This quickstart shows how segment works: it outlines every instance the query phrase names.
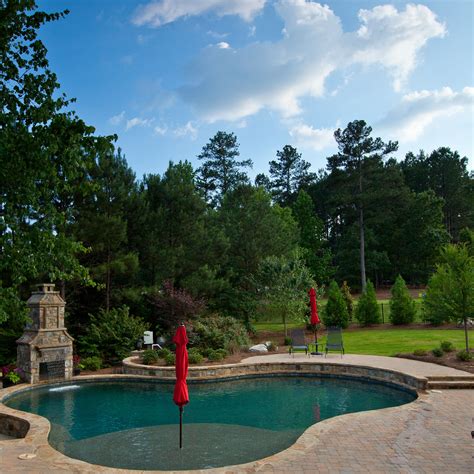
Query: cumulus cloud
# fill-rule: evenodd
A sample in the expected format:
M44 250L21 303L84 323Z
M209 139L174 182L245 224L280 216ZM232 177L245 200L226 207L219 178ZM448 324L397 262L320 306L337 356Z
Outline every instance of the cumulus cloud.
M109 119L109 123L113 125L118 125L122 123L125 119L125 111L123 111L117 115L113 116Z
M226 49L230 48L230 47L229 43L225 42L219 42L217 45L218 48L221 49Z
M422 135L427 127L434 121L442 117L448 117L462 112L468 110L473 110L474 106L474 87L465 87L462 91L458 92L453 91L450 87L445 87L439 90L425 90L412 92L403 96L402 100L400 105L388 113L386 117L380 122L378 126L389 134L405 142L413 141Z
M192 140L196 140L198 131L197 127L195 127L191 121L188 121L184 126L178 127L173 130L173 133L175 137L180 138L189 136Z
M170 23L184 17L199 15L208 12L213 12L219 16L236 15L247 21L251 21L264 7L266 0L161 0L157 1L152 1L143 5L139 5L135 11L132 21L136 26L147 25L153 27L159 27L165 24Z
M404 82L416 65L418 52L430 38L443 37L446 32L445 26L437 20L436 15L427 7L423 5L414 5L408 4L404 12L400 12L392 5L377 6L370 10L361 10L358 15L362 24L357 33L357 49L354 53L354 61L369 64L379 63L388 69L393 77L395 91L399 91Z
M152 125L153 119L145 119L137 117L134 117L134 118L127 120L125 130L127 131L135 127L148 127Z
M166 126L157 126L153 128L155 129L154 130L155 134L162 136L166 135L167 131L168 131L168 127Z
M293 126L289 131L290 136L294 138L297 145L305 148L309 148L318 151L335 145L336 143L334 139L334 130L338 127L328 128L322 128L318 129L303 123L299 123Z
M394 88L398 91L416 65L420 50L428 40L445 35L445 27L430 9L421 5L408 5L401 12L389 5L359 12L360 27L356 31L344 32L340 20L328 6L304 0L279 0L275 5L276 11L284 22L282 37L274 42L255 42L238 49L205 48L192 65L190 83L182 87L179 92L182 98L193 106L203 119L211 123L217 120L240 120L265 108L277 111L284 117L293 117L301 112L300 100L304 97L322 97L325 93L325 81L330 74L337 70L346 70L350 65L379 66L385 67L393 81Z

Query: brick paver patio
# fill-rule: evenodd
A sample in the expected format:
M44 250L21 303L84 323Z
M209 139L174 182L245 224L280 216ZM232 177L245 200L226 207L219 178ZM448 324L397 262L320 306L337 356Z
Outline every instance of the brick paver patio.
M474 390L434 390L421 394L417 400L407 405L382 410L349 414L326 420L310 427L293 446L268 458L242 465L194 472L221 473L250 473L254 472L295 473L417 473L474 473L474 442L471 437L474 413ZM0 440L0 472L35 473L94 473L135 472L95 466L69 458L51 448L47 442L49 423L43 418L28 414L31 425L30 432L25 439ZM359 365L383 367L420 376L439 375L458 375L464 372L432 364L385 357L347 355L342 362ZM14 414L14 410L0 405L0 412ZM22 460L17 456L35 453L35 458ZM270 358L287 357L283 355L262 356L266 363ZM332 356L328 361L335 362L337 358ZM253 362L258 363L260 358L252 358Z

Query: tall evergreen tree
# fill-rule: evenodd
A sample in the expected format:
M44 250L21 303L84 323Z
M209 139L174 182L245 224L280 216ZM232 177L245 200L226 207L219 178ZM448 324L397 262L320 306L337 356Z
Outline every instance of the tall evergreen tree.
M240 155L236 134L219 131L203 148L201 153L197 158L203 161L202 165L197 171L197 182L207 201L214 206L220 204L224 195L229 191L242 184L248 183L249 179L244 169L253 167L250 159L239 161L237 159Z
M229 242L229 248L226 254L227 258L224 267L225 272L230 283L229 291L222 295L223 305L234 314L239 314L244 318L248 318L255 297L252 293L254 289L250 276L255 274L261 261L268 256L288 256L296 249L298 242L298 227L289 208L282 208L278 205L272 204L270 195L261 188L246 185L237 188L226 195L220 209L218 218Z
M328 169L332 171L342 168L346 173L346 184L350 189L353 205L357 208L359 231L360 257L360 270L361 286L364 291L366 284L365 235L364 218L364 208L363 195L365 180L365 171L374 160L378 160L392 153L398 149L398 143L389 141L386 145L380 138L375 138L370 137L373 129L362 120L351 121L344 130L338 129L334 134L335 139L338 144L339 153L328 158Z
M119 149L116 154L109 153L99 156L96 164L90 174L92 185L95 190L92 195L88 196L77 208L77 220L74 227L76 237L91 249L84 259L94 278L105 290L104 303L106 311L110 311L113 289L117 286L128 285L133 282L133 277L138 269L138 259L136 254L129 251L128 244L127 221L127 211L131 196L135 188L135 176ZM120 280L125 277L124 282Z
M302 255L315 280L320 284L327 282L333 273L332 262L332 256L330 250L325 247L324 230L323 222L317 216L314 211L314 205L310 195L303 190L300 190L297 198L292 207L293 214L298 224L300 231L300 246L303 251Z
M212 269L219 263L224 262L226 244L222 232L216 228L213 217L207 211L205 202L196 189L194 174L191 164L186 161L175 164L171 162L163 176L153 175L144 176L143 193L146 205L145 212L146 216L144 227L146 236L142 236L138 245L144 280L148 285L159 285L165 280L171 281L173 285L180 286L184 278L188 277L205 265Z
M77 255L85 249L64 230L73 219L72 206L61 207L57 204L71 198L74 191L79 193L95 154L103 148L110 148L110 138L95 137L93 128L87 125L73 112L68 109L70 102L59 90L57 78L49 65L46 48L38 36L38 30L44 25L64 17L68 12L49 14L38 10L35 0L0 1L0 183L0 246L2 253L0 261L0 322L23 312L20 293L22 286L43 277L55 281L76 278L89 282L87 270L78 263Z
M468 157L461 158L458 152L442 146L427 156L422 150L417 156L409 152L401 165L407 183L413 191L420 192L431 190L439 197L443 199L443 211L445 227L453 242L458 242L461 229L474 226L474 176L470 175L467 169Z
M303 187L307 187L315 176L309 172L310 164L302 159L296 148L286 144L281 151L277 151L277 160L273 160L269 162L270 167L269 171L270 175L270 187L274 200L283 206L289 206L294 200L299 190Z

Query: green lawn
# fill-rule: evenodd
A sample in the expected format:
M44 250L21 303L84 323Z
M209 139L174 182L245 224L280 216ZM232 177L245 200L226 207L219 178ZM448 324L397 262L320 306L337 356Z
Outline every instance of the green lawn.
M346 353L393 356L398 353L410 353L417 349L423 349L430 350L438 346L441 341L449 341L453 343L457 349L464 349L464 333L463 329L428 329L362 329L354 331L344 331L343 336L344 344ZM282 325L271 323L257 323L255 326L257 330L282 331ZM301 323L292 323L290 327L301 327ZM470 330L470 340L474 335L474 330ZM325 341L323 336L320 341Z

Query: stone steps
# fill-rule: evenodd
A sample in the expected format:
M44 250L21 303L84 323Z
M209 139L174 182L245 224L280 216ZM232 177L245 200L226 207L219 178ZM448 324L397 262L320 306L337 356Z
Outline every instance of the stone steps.
M427 376L427 379L430 381L474 381L474 374L470 375L443 375L431 376Z
M428 382L427 389L474 389L474 381L468 381L458 380L456 381L438 381Z
M470 375L435 375L426 377L428 380L427 389L474 389L474 374Z

